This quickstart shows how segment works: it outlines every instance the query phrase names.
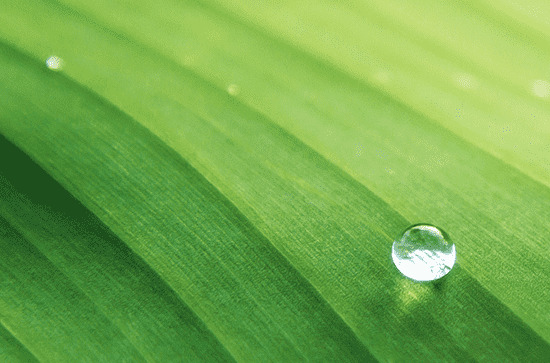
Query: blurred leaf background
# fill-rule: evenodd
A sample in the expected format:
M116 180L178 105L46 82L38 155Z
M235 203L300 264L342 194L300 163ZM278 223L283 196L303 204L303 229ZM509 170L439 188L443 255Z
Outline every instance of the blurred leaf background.
M548 361L550 352L550 4L544 1L358 1L246 1L6 0L0 7L0 361L26 361ZM435 223L450 234L457 246L457 266L438 283L419 284L403 277L390 262L392 239L410 224L420 222Z

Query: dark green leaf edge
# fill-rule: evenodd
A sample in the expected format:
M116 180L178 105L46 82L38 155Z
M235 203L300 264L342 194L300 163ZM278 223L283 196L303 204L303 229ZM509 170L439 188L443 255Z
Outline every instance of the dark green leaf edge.
M146 361L139 351L119 329L113 325L103 313L97 309L96 305L74 286L66 276L60 271L26 239L2 217L0 217L0 246L5 256L0 262L0 272L2 279L10 284L10 288L2 289L2 298L0 302L3 315L3 322L25 345L34 355L45 361L76 360L83 356L95 355L100 360L112 359L119 360L125 358L141 362ZM60 347L54 350L49 347ZM13 321L18 323L12 326ZM76 305L79 309L73 309Z
M7 362L38 362L38 360L26 346L19 340L0 322L0 360Z
M123 242L114 235L92 214L23 153L0 135L0 154L10 156L0 161L0 215L32 245L28 250L35 249L43 255L34 258L46 258L69 279L71 285L79 290L100 309L103 314L128 338L147 360L175 361L184 356L189 361L232 361L231 356L195 314L155 272Z

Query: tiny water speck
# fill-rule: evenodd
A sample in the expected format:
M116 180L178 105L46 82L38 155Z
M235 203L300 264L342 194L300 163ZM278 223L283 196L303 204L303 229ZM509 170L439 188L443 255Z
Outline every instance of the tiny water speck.
M532 91L535 96L543 98L550 96L550 82L549 82L545 80L537 80L533 82L532 87Z
M477 84L477 82L473 75L472 75L468 73L460 73L462 74L458 74L455 78L456 83L462 88L467 89L471 89L476 88Z
M437 227L427 224L416 224L406 229L394 242L392 248L392 258L395 265L402 274L411 279L418 281L430 281L438 279L444 276L453 268L456 258L456 249L454 244L446 232Z
M46 61L46 65L49 69L54 70L60 70L62 66L62 60L60 57L54 56L49 56Z
M230 84L227 88L227 92L231 95L233 96L237 96L240 92L240 87L238 85L234 84Z

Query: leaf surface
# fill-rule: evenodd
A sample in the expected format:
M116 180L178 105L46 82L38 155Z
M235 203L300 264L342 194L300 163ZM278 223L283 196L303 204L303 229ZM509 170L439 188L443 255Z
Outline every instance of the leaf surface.
M49 183L42 189L26 187L23 176L8 178L15 162L4 167L2 214L11 237L26 244L53 274L35 289L66 282L97 310L97 319L79 317L77 304L55 295L41 304L65 304L77 325L97 324L120 335L112 341L148 360L184 356L198 359L341 360L501 360L514 359L542 360L550 355L550 285L548 156L549 129L541 122L550 112L545 101L528 92L531 80L544 77L545 39L521 25L521 18L509 19L506 28L495 20L504 18L507 7L492 9L488 4L431 5L425 15L430 19L459 19L456 33L441 34L441 24L405 17L429 6L349 2L340 4L279 2L260 7L246 2L164 2L164 7L148 2L64 2L8 2L2 15L2 110L0 129L10 153L27 153L34 161L25 168ZM457 242L458 264L449 276L437 284L417 284L404 278L394 269L389 255L392 239L403 229L416 221L441 225ZM59 348L36 340L34 348L17 336L40 359L47 359L47 348L61 355ZM50 72L42 62L53 53L64 58L63 72ZM67 201L60 206L39 198L55 191ZM512 55L493 65L486 60L501 50ZM44 327L72 323L39 318ZM18 277L9 277L23 286L18 299L30 293ZM456 39L477 39L490 47ZM537 48L526 48L523 39L529 39ZM85 219L85 231L73 231ZM168 330L163 328L168 321L178 321ZM395 22L392 14L408 20ZM524 121L528 111L535 121Z

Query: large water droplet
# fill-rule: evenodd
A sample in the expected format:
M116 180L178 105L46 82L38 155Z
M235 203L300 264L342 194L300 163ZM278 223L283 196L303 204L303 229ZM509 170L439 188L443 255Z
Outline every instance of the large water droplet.
M394 242L392 248L392 258L394 263L401 273L410 278L417 281L429 281L441 278L447 274L453 267L456 259L456 249L454 244L446 233L442 230L432 225L424 224L416 224L406 229Z

